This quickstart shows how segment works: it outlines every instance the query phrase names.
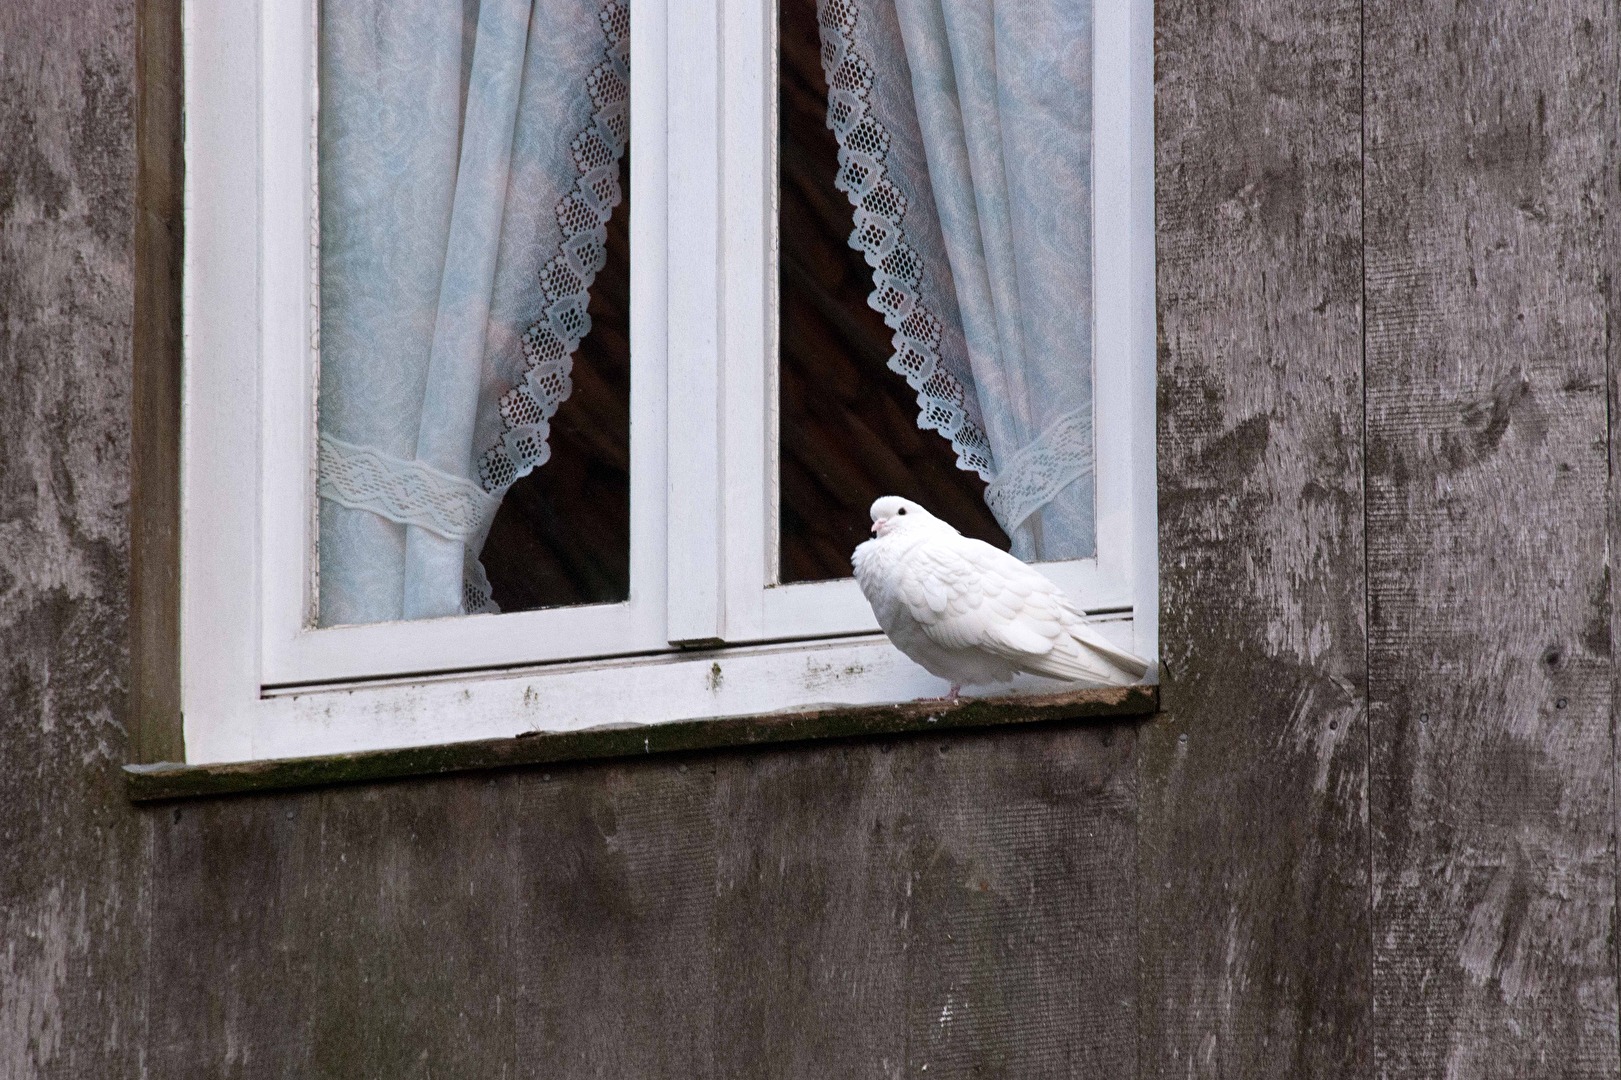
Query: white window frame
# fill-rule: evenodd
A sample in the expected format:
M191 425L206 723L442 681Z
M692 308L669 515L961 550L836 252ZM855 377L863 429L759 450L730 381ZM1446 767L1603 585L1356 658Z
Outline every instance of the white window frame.
M188 0L184 9L186 90L181 692L187 763L201 764L377 750L611 725L759 714L831 703L862 705L938 696L946 688L886 642L853 581L776 586L775 0L636 0L632 21L632 307L630 599L626 603L361 626L313 628L318 265L315 117L316 4L309 0ZM1154 479L1154 302L1151 0L1094 7L1094 342L1098 557L1043 567L1090 608L1110 611L1101 628L1141 656L1157 655L1157 554Z

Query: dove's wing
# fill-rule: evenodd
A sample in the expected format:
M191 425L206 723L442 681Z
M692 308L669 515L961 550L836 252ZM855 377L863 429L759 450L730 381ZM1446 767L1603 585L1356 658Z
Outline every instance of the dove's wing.
M1081 617L1054 583L1016 558L986 543L956 535L945 535L913 545L900 569L895 587L905 607L929 639L942 647L979 649L1007 659L1022 670L1063 679L1120 682L1122 671L1135 679L1146 671L1145 663L1111 644L1081 622Z

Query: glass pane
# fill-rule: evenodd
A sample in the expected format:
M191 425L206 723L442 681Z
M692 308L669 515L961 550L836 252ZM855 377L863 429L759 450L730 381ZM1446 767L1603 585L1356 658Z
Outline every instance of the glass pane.
M1015 17L986 0L780 0L780 579L786 582L849 576L849 553L868 533L867 506L883 493L912 497L965 532L1037 560L1094 555L1091 383L1090 6L1083 0L1030 0Z
M596 0L325 0L321 6L319 155L321 255L320 621L325 625L623 600L628 596L628 243L623 195L628 191L628 7Z
M572 393L551 422L551 459L515 483L504 498L481 557L502 612L572 604L620 602L629 598L629 422L631 369L629 343L629 152L621 163L620 182L626 198L607 223L607 263L592 286L590 298L591 332L583 339L574 358Z

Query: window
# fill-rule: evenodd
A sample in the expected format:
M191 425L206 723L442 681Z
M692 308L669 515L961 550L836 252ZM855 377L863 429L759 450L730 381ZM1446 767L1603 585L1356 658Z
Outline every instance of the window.
M1126 647L1155 655L1151 5L1048 0L1008 8L979 0L585 0L224 0L187 6L180 691L189 764L308 756L517 735L935 697L945 690L881 636L846 563L876 494L912 495L964 528L1036 559Z

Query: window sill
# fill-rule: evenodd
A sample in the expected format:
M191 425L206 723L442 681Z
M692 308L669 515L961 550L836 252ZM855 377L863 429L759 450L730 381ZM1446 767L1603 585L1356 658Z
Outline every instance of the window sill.
M1052 695L965 698L954 704L936 701L870 706L835 706L753 716L610 727L340 755L192 766L174 763L124 766L131 800L138 802L372 781L475 770L855 736L900 734L1105 717L1148 716L1158 709L1158 687L1138 686L1076 690Z

